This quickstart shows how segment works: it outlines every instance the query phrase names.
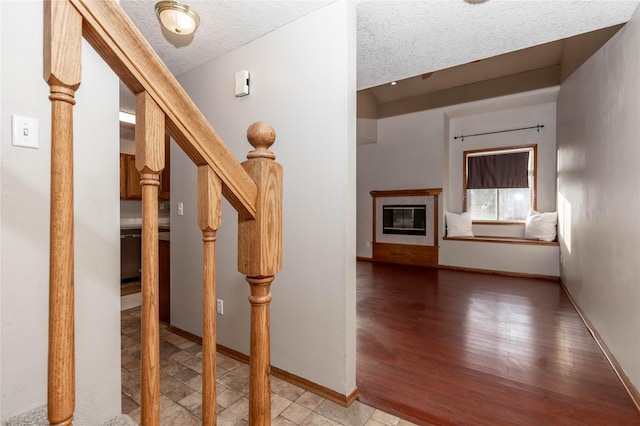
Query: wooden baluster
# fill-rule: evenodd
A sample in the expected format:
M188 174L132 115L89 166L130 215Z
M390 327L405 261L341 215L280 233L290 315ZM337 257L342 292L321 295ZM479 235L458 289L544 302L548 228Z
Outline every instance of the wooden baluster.
M72 425L75 402L74 319L74 263L73 166L73 110L75 92L79 87L81 79L81 52L82 18L69 2L63 1L44 1L44 78L50 86L50 99L52 103L51 128L51 180L49 326L48 375L48 420L51 425Z
M158 201L159 177L164 167L165 115L146 91L136 95L136 168L140 171L142 192L142 295L141 400L141 425L160 425L160 397L159 320L158 233Z
M209 165L198 166L198 224L203 233L204 251L203 308L203 370L202 425L216 425L216 270L215 249L216 233L221 221L221 204L222 182Z
M257 122L250 126L247 132L247 138L255 149L247 155L248 161L243 162L242 166L256 184L258 189L256 204L257 214L255 220L249 220L239 217L238 234L238 270L246 276L251 288L251 338L250 361L250 393L249 424L254 425L267 425L271 424L270 413L270 345L269 304L271 300L270 285L275 275L282 268L282 166L275 162L275 155L267 149L275 142L275 131L267 123Z

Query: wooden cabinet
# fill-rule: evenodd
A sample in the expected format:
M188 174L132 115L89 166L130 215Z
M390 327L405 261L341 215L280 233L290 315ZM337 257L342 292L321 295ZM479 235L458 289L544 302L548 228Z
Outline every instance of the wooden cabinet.
M165 240L160 240L159 243L159 292L159 320L170 325L170 242Z
M127 154L120 154L120 199L126 199L127 197Z
M142 199L142 188L140 182L141 177L139 172L136 167L135 162L135 156L131 155L127 155L127 173L126 196L127 199Z
M126 154L120 153L120 199L142 199L142 189L140 183L140 174L135 165L135 156L130 154ZM165 167L160 176L160 184L158 196L160 200L170 200L170 166L169 137L167 136L165 142Z
M170 139L167 133L165 137L165 166L160 176L159 199L162 200L170 200Z
M141 199L142 193L142 189L140 183L140 174L135 166L135 156L133 155L120 153L120 199Z

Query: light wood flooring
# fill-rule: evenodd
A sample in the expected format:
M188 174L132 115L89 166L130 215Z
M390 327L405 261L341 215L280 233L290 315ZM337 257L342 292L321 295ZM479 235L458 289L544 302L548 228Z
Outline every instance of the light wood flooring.
M358 262L357 293L357 381L361 402L421 424L450 425L640 425L640 414L559 284L549 281L402 266Z

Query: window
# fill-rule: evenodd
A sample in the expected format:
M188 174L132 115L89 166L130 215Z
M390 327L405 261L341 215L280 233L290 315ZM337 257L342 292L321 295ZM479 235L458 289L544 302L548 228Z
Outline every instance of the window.
M536 145L485 150L464 151L464 158L465 171L464 182L465 210L471 212L472 220L477 221L505 222L524 221L531 209L535 210L536 166Z

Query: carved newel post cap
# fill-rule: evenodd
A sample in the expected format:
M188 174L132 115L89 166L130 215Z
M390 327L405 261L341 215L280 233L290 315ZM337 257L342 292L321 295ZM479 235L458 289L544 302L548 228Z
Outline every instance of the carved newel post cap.
M268 150L270 146L274 143L276 137L275 130L268 124L264 122L254 122L247 130L247 138L250 143L255 149L249 152L247 156L248 159L263 158L275 160L275 154Z

